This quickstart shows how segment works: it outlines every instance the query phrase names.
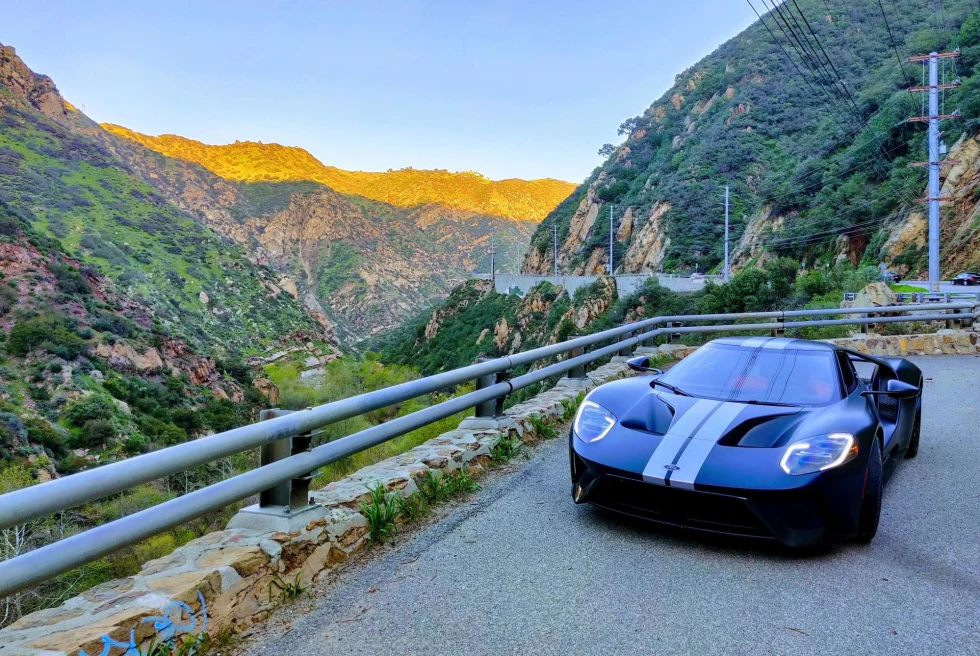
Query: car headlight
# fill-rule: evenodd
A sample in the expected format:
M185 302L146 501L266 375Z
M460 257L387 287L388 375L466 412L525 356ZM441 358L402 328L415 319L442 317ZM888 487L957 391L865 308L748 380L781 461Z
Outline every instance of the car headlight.
M578 438L585 442L594 442L602 439L616 423L616 417L602 406L592 401L584 400L578 410L573 425L573 431Z
M796 475L803 475L834 468L848 461L857 455L858 449L853 435L844 433L836 433L816 437L794 443L788 446L780 462L780 466L787 474Z

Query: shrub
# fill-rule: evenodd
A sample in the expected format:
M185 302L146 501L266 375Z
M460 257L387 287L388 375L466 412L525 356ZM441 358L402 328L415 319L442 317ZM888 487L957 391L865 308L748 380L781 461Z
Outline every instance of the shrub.
M66 264L55 264L50 267L56 279L56 288L62 293L70 296L87 295L92 293L88 283L79 271L70 265Z
M82 427L88 422L93 420L110 419L116 415L116 406L109 398L102 395L93 394L75 401L65 409L64 416L68 422L77 427Z
M221 432L229 430L242 424L234 403L227 399L211 399L204 408L201 413L201 417L206 425L207 425L216 432Z
M200 412L184 408L178 408L172 412L172 420L175 425L183 429L189 435L195 434L203 428L203 422Z
M32 417L25 420L24 424L27 431L28 442L40 444L45 448L51 451L55 456L62 456L66 450L66 437L48 422L39 418Z
M104 446L115 438L117 434L117 430L111 421L104 419L92 419L85 422L79 435L73 437L72 442L73 446L80 447L87 447Z
M120 315L108 312L102 312L92 324L93 328L100 331L112 333L121 337L129 337L138 330L135 324L128 319Z
M66 360L74 360L84 351L85 343L72 329L71 325L65 318L49 313L19 321L11 330L6 349L13 355L24 356L35 350L43 349Z
M5 283L0 283L0 316L4 316L17 304L17 294L15 290Z

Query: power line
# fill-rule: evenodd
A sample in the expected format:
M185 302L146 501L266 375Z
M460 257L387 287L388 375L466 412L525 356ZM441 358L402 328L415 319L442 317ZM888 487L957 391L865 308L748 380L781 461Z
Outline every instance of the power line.
M842 76L822 45L819 38L814 31L796 1L792 0L793 4L796 8L817 45L836 76L840 84L843 91L853 108L858 121L860 121L861 110L846 84ZM872 132L871 134L881 150L884 146L879 138ZM795 24L799 25L789 7L785 9L793 19ZM883 177L881 168L876 170ZM867 120L861 123L862 127L867 124ZM803 37L807 38L805 32ZM803 32L802 27L799 31Z
M821 84L822 77L813 67L812 60L793 29L780 10L779 5L773 0L773 8L769 7L767 0L762 0L763 4L767 9L781 31L786 38L789 45L797 54L801 61L811 73L818 88L829 101L829 105L825 100L826 107L833 113L832 104L839 111L844 111L846 117L853 119L850 111L837 95L830 92ZM848 134L853 135L859 128L852 129L844 128ZM840 123L837 114L833 114L835 118Z
M903 76L903 79L907 81L909 79L904 67L904 62L899 53L896 41L889 24L881 0L878 0L879 7L894 50L897 59L901 68Z
M745 0L748 4L772 38L773 41L796 70L800 77L809 88L814 97L820 97L816 90L797 63L789 54L782 44L754 6L750 0ZM848 136L852 135L853 131L847 128L825 102L824 103L831 117L844 132Z

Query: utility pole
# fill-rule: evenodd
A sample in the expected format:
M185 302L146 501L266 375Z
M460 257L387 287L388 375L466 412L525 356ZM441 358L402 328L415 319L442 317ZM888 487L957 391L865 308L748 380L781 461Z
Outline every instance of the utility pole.
M558 262L557 239L557 225L555 225L554 228L553 246L554 260L554 276L557 281L558 275Z
M613 216L614 205L610 204L609 217L610 222L609 233L609 275L612 276L614 269L613 255L614 241Z
M945 199L940 197L940 138L939 121L945 119L958 118L960 114L959 109L950 114L940 114L939 99L941 89L945 98L945 90L959 87L961 82L957 79L947 85L944 78L940 84L938 68L939 61L958 57L960 50L943 53L932 52L928 55L910 57L909 62L921 62L925 79L925 67L928 66L928 84L909 88L910 92L928 92L928 114L907 119L908 122L928 122L928 162L918 164L928 166L928 195L919 201L928 203L928 235L929 281L930 291L939 293L940 271L940 201Z
M723 278L725 282L729 282L729 185L725 185L725 222L724 245L724 265Z
M495 266L494 257L495 253L494 244L494 235L493 230L491 230L490 261L490 277L491 281L495 280Z
M517 246L517 250L516 269L517 275L521 275L521 270L520 249L520 245L518 242Z

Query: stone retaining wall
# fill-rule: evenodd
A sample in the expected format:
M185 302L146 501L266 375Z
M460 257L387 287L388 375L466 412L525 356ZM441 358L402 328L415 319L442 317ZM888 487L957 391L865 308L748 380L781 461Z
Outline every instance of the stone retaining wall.
M150 642L184 634L238 632L264 619L280 601L283 585L297 583L305 588L367 545L368 522L358 509L368 498L368 486L381 482L391 491L407 496L418 489L416 482L430 471L448 472L462 468L477 472L488 466L494 446L504 437L516 436L526 443L537 439L533 419L554 425L562 422L565 408L561 403L605 382L630 374L624 362L616 361L593 370L586 381L561 381L556 387L508 410L505 425L499 429L457 429L443 434L403 454L381 461L310 494L326 511L326 515L294 533L270 533L246 529L226 529L192 541L165 557L146 563L137 575L105 583L63 603L58 607L33 613L0 631L0 656L87 656L145 653Z
M847 338L828 340L829 342L871 355L890 356L958 354L980 353L980 333L976 328L972 330L966 329L955 330L945 329L934 333L892 336L885 336L874 334L860 334Z

